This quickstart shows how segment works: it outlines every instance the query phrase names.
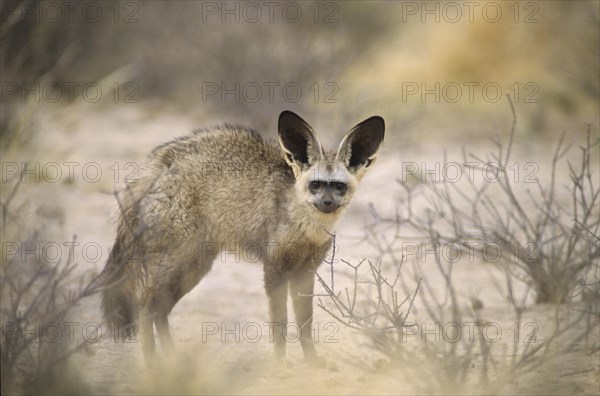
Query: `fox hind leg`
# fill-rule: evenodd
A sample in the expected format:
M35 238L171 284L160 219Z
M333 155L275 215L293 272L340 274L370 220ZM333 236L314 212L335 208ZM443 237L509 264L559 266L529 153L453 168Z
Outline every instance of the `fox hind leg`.
M214 258L214 256L206 257L201 261L192 262L187 265L172 266L181 269L173 272L164 278L167 282L159 295L154 298L152 302L152 311L154 312L153 321L155 325L163 352L168 355L173 355L175 351L175 345L170 330L168 316L173 308L185 294L192 290L211 269Z
M140 334L142 347L145 363L147 368L154 368L156 365L158 360L153 332L154 315L147 305L141 310L140 323Z
M175 352L175 348L174 344L169 327L168 317L168 313L161 313L157 314L154 320L158 334L160 342L162 348L165 353L171 355Z

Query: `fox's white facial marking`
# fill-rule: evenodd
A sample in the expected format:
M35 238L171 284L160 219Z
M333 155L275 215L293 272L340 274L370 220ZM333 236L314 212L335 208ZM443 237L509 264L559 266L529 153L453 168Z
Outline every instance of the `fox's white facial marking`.
M341 163L337 162L333 159L327 160L323 159L310 168L308 171L311 174L310 179L313 180L317 180L327 182L339 182L348 183L349 173L346 167Z
M296 184L300 194L305 197L306 203L320 212L326 214L331 214L339 212L345 208L349 202L354 191L355 182L353 177L343 165L332 161L331 155L328 162L325 158L305 172L306 175Z

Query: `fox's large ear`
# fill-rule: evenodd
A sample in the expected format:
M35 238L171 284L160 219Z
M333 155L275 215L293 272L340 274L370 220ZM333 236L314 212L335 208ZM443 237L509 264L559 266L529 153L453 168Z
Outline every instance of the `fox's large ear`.
M385 125L383 117L373 116L353 127L345 137L341 143L336 157L338 161L344 164L349 171L355 173L361 169L366 170L374 161L382 143L384 138Z
M296 114L290 111L284 111L279 115L278 128L279 142L284 154L286 162L291 166L296 176L306 167L312 165L321 159L322 155L321 146L312 128L300 117Z

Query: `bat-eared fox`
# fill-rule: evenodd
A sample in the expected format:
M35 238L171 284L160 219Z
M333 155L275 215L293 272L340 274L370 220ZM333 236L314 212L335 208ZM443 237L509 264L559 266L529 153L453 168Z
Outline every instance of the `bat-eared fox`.
M290 111L283 111L278 120L278 145L265 140L255 131L232 125L200 130L155 147L138 178L129 181L117 197L118 204L117 237L102 273L105 284L102 297L104 316L109 323L118 323L124 330L139 328L145 362L151 367L156 357L153 329L155 325L163 350L168 353L175 349L169 330L168 316L174 305L206 275L221 252L249 250L262 264L271 320L275 325L270 327L277 360L285 358L288 292L291 297L305 359L314 364L322 364L324 360L317 355L312 337L314 272L330 250L334 225L350 201L361 179L374 161L384 139L384 119L378 116L371 117L353 127L345 136L336 152L326 151L321 145L314 131L302 118Z

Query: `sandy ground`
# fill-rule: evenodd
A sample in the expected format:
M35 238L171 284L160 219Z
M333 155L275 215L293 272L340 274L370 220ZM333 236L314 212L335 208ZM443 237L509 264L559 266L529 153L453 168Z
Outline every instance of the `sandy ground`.
M302 361L300 345L292 343L287 348L291 367L274 366L267 328L268 315L260 265L236 261L234 257L226 257L225 261L216 264L210 274L177 305L169 317L177 348L186 355L165 364L165 368L155 372L144 369L139 343L120 343L106 337L90 346L91 354L80 354L75 359L79 375L90 385L93 392L102 394L159 393L330 394L410 394L421 391L422 377L412 382L401 375L403 368L391 366L356 332L339 324L321 309L315 308L315 320L319 334L318 351L330 361L328 368L312 368ZM110 218L115 206L113 191L154 146L203 125L176 113L162 112L160 116L151 116L137 108L122 107L108 111L71 110L46 117L37 136L32 153L24 153L14 161L38 158L41 167L55 161L66 173L65 161L78 163L72 182L64 175L56 182L28 183L21 196L27 197L30 216L45 225L49 240L69 241L74 234L81 245L75 252L80 264L79 271L100 272L115 234ZM392 210L394 197L402 191L389 182L398 174L403 157L431 161L440 160L442 142L433 145L396 150L396 146L385 149L371 173L365 179L347 215L338 225L339 258L354 261L374 255L373 248L363 241L363 223L369 219L368 204L375 201L384 213ZM597 348L600 336L590 333L589 345L596 345L596 351L584 348L572 354L551 359L531 373L509 382L502 392L529 394L598 394L600 367ZM491 276L501 277L493 268L476 263L465 263L455 267L455 283L463 299L475 294L484 304L481 316L500 324L505 332L493 348L495 358L502 362L512 349L513 334L509 328L514 318L511 308L494 286ZM529 302L523 321L536 322L541 339L551 331L555 310L553 306L536 306ZM98 297L87 299L73 316L78 338L86 324L101 324ZM433 266L424 268L431 273L432 286L442 288L443 284L435 275ZM473 383L460 391L475 394L483 389ZM425 311L416 309L414 321L426 320ZM101 168L102 174L97 182L93 172ZM329 269L323 266L319 272L327 277ZM451 389L430 389L434 391L455 392ZM85 177L81 172L86 164L88 173ZM474 362L472 372L481 368ZM411 345L419 345L418 337ZM108 328L100 325L106 335Z

